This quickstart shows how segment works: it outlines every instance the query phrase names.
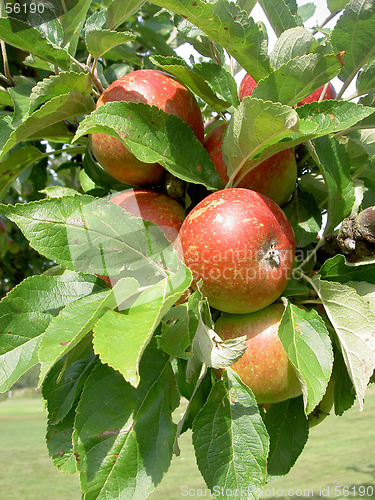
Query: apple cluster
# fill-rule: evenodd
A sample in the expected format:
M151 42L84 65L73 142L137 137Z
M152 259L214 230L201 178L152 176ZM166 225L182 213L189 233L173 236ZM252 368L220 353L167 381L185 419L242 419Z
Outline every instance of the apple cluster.
M278 328L285 308L277 301L284 290L291 276L295 255L295 240L292 226L281 208L290 198L296 185L297 167L293 149L286 149L268 159L242 176L240 171L232 186L227 188L228 176L222 148L227 122L217 124L204 138L204 124L199 105L192 93L172 76L158 70L146 69L131 72L112 83L99 98L97 107L112 101L143 102L178 116L188 124L207 151L222 182L222 189L205 196L185 217L185 209L173 198L152 188L160 184L166 172L161 165L141 162L117 139L103 134L92 134L91 141L93 153L103 168L117 180L135 187L112 198L112 201L134 215L157 224L179 251L181 258L192 271L194 288L200 282L200 289L212 308L221 312L214 329L224 339L247 336L247 348L244 354L232 367L253 391L259 404L269 404L301 395L301 385L278 336ZM320 88L298 104L335 97L333 86L329 85ZM251 95L257 83L247 74L239 87L239 100Z

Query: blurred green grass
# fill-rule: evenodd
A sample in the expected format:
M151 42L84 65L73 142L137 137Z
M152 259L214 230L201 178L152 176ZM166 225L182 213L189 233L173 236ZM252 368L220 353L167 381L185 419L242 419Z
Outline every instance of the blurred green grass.
M360 413L357 406L340 417L329 416L322 424L312 429L309 440L302 455L289 475L266 486L264 493L264 498L370 498L360 492L359 486L371 486L373 490L372 498L375 498L375 386L370 386L366 396L365 412ZM56 471L48 454L44 440L46 421L42 399L14 398L0 402L0 500L75 500L80 498L79 475L68 476ZM180 498L187 488L198 497L200 489L209 499L205 484L201 477L195 462L194 452L191 443L191 432L181 435L180 441L181 455L173 458L171 467L164 479L151 496L152 500L174 500ZM347 496L341 488L348 485ZM336 485L342 490L335 490Z

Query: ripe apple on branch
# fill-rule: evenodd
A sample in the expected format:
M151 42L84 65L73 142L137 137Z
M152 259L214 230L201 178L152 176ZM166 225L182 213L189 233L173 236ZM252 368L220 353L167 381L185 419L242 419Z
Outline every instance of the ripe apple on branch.
M193 94L183 85L170 75L155 69L147 69L130 72L114 81L101 95L96 104L96 108L104 105L108 102L118 101L146 103L159 108L168 113L175 114L188 123L200 141L203 142L204 133L203 118L198 104ZM105 170L117 180L127 184L140 187L157 185L162 181L165 171L161 165L142 162L135 157L118 139L105 134L91 134L91 141L92 148L97 160Z

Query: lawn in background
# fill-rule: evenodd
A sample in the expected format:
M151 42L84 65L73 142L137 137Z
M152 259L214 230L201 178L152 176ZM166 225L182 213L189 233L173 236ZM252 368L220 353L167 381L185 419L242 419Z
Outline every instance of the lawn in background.
M265 490L265 498L369 498L360 494L359 486L371 486L375 489L375 386L371 386L367 393L365 411L360 414L357 406L340 418L331 416L320 425L312 429L310 438L303 453L289 476L269 484ZM44 437L46 424L43 404L40 399L13 398L0 403L0 500L80 500L80 493L78 475L68 476L56 471L46 449ZM183 498L180 494L188 488L198 497L200 488L204 491L206 487L197 468L191 443L191 433L186 433L180 438L181 455L174 458L170 469L162 482L151 496L151 500L172 500ZM335 493L335 487L350 486L349 495ZM207 491L205 498L210 498Z

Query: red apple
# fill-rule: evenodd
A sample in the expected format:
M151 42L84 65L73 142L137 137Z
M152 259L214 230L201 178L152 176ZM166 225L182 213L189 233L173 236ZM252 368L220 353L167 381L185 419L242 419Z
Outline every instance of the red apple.
M275 403L299 396L301 392L301 386L295 371L289 360L278 335L278 329L284 310L284 305L275 303L259 311L249 314L240 315L223 313L215 323L215 331L223 340L236 338L242 336L247 336L246 344L247 349L240 359L231 366L245 384L253 391L258 404L266 404Z
M295 240L292 228L281 208L267 197L252 190L239 188L220 190L211 194L199 203L189 214L183 223L180 232L181 253L186 265L192 270L195 283L202 279L202 292L208 299L211 306L224 312L245 314L262 309L276 300L285 288L291 275L295 252Z
M239 96L240 102L246 96L250 96L257 83L249 74L246 74L242 81L241 82L239 89Z
M284 205L289 199L296 185L297 171L297 165L293 149L289 148L277 153L260 164L248 173L238 184L235 182L236 187L248 188L263 194L267 196L280 206ZM222 181L223 187L226 185L229 179L227 172L227 167L223 159L222 150L223 137L227 124L221 123L210 131L207 135L205 139L204 145L210 156L216 170ZM246 169L246 163L243 168Z
M325 85L322 86L316 90L304 99L297 103L297 106L300 106L304 104L322 100L336 99L336 92L331 82L329 83L322 99L320 99L322 93L324 89ZM241 82L239 89L239 99L242 100L245 96L249 96L252 94L253 90L257 84L253 78L247 73Z
M157 224L162 230L170 241L173 242L177 239L180 229L185 217L185 212L182 206L173 198L165 194L148 189L130 189L118 194L111 199L112 202L121 207L132 215Z
M245 384L253 391L258 404L266 404L275 403L299 396L301 392L301 386L295 371L288 359L287 355L278 336L278 329L284 310L284 305L275 303L259 311L249 314L240 315L223 313L215 323L215 331L223 340L236 338L242 336L247 336L246 344L247 349L241 358L231 366Z
M336 97L336 92L331 82L329 82L329 83L326 90L323 95L322 99L321 99L321 95L323 91L325 86L323 85L308 96L299 102L298 101L297 106L300 106L309 103L321 100L324 100L335 99Z
M173 198L165 194L148 189L129 189L114 196L110 201L121 207L135 217L140 217L143 219L157 224L171 242L175 245L179 234L179 231L185 217L185 212L182 206ZM110 286L117 282L117 278L101 275L97 275L101 278Z
M190 126L199 140L203 142L204 133L203 118L198 104L192 93L174 78L161 71L150 69L144 69L131 72L113 82L103 93L97 101L96 108L109 102L116 101L139 102L157 106L164 111L178 116ZM141 162L116 138L104 134L91 134L91 140L92 148L97 160L108 173L121 182L136 186L154 185L160 183L164 174L164 168L160 165Z

